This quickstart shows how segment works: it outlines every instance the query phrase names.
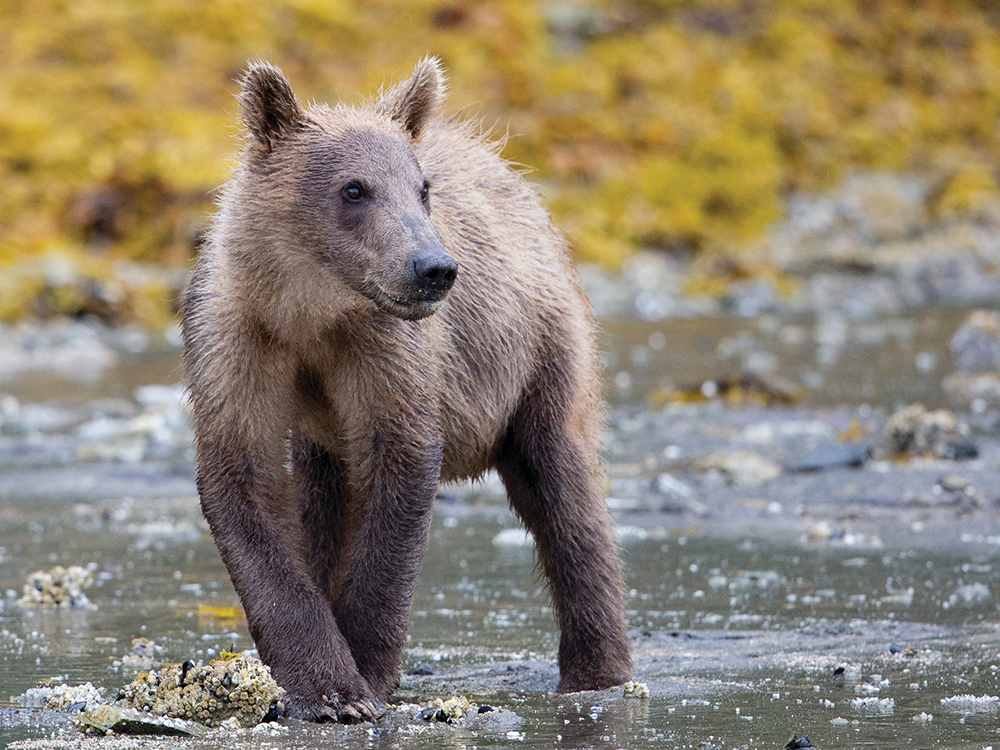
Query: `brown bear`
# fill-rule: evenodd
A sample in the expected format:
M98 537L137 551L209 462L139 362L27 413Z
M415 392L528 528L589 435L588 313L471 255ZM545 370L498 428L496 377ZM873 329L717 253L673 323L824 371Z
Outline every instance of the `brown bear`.
M603 416L593 322L567 249L536 193L473 123L436 114L446 91L439 61L424 58L409 78L362 107L301 106L281 71L265 63L250 65L239 96L247 136L239 167L222 192L217 214L182 300L184 354L198 447L198 485L203 511L245 610L260 655L286 690L291 714L314 720L375 720L379 706L397 686L408 613L440 480L476 477L493 466L505 482L511 505L534 537L560 628L559 692L610 687L630 679L632 666L623 613L622 570L602 487L598 435Z

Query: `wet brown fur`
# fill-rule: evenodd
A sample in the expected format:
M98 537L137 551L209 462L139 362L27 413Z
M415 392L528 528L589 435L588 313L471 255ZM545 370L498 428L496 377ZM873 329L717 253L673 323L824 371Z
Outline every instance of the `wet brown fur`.
M631 662L622 611L622 573L600 479L597 436L602 417L593 322L566 248L534 190L470 124L435 114L445 92L438 62L421 60L411 78L362 108L301 107L280 71L263 63L250 66L240 96L248 136L240 167L224 190L208 243L200 255L182 303L185 357L199 451L198 483L204 513L245 609L259 653L289 694L292 711L309 719L370 720L397 684L408 613L439 481L477 476L494 466L505 482L512 506L534 537L561 630L559 691L603 688L631 678ZM405 273L416 252L444 252L458 262L458 278L443 300L413 287ZM371 199L359 214L340 190L354 177L371 187ZM421 177L431 185L429 202L418 196Z

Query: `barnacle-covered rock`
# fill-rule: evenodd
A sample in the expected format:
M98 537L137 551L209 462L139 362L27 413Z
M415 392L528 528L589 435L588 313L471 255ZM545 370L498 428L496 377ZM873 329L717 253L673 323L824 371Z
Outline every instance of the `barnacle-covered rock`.
M207 665L189 662L168 665L159 671L140 672L136 679L121 690L123 705L156 715L193 720L211 727L219 726L228 718L235 717L244 728L258 724L274 707L279 708L285 692L273 679L267 666L255 658L225 652Z
M953 413L944 409L929 411L921 404L913 404L897 411L889 417L883 435L885 451L894 456L905 455L916 457L928 457L952 460L975 458L979 453L969 437L968 426L959 422Z
M633 697L643 699L648 699L650 695L649 689L646 683L644 683L633 681L628 681L623 686L623 692L625 697Z
M433 704L439 711L439 719L451 723L463 718L471 709L471 705L468 699L464 696L454 696L446 700L436 699Z
M95 583L91 571L86 568L74 565L67 568L58 565L48 572L36 571L30 574L23 588L23 596L18 600L21 604L29 606L49 606L87 608L95 608L83 591Z
M756 485L764 483L778 477L783 469L778 465L756 453L748 451L738 450L734 451L717 451L695 463L696 468L707 471L713 469L722 473L732 485Z
M508 709L491 705L471 703L466 696L453 696L447 699L437 698L430 705L406 703L388 706L379 721L380 728L397 728L407 732L419 727L427 728L448 726L477 732L504 733L513 730L523 723L523 718Z
M73 705L84 704L88 710L99 706L102 702L101 690L97 688L90 682L75 686L64 684L55 685L51 680L45 680L37 686L29 689L19 696L12 697L12 702L27 708L42 708L48 710L64 710Z

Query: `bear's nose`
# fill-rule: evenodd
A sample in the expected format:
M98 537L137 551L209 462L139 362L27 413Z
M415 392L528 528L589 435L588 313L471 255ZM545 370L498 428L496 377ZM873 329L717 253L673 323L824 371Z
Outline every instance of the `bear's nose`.
M412 262L412 270L415 285L423 290L439 294L445 294L451 288L457 276L458 264L450 255L440 252L432 252L419 255Z

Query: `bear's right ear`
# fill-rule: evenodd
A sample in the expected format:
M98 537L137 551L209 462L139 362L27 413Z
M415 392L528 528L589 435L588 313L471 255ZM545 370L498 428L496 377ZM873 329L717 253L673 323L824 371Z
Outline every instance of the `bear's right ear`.
M255 62L250 65L242 79L242 90L238 97L242 107L242 118L245 126L258 146L270 154L276 142L303 121L304 114L289 82L278 68L265 62Z

